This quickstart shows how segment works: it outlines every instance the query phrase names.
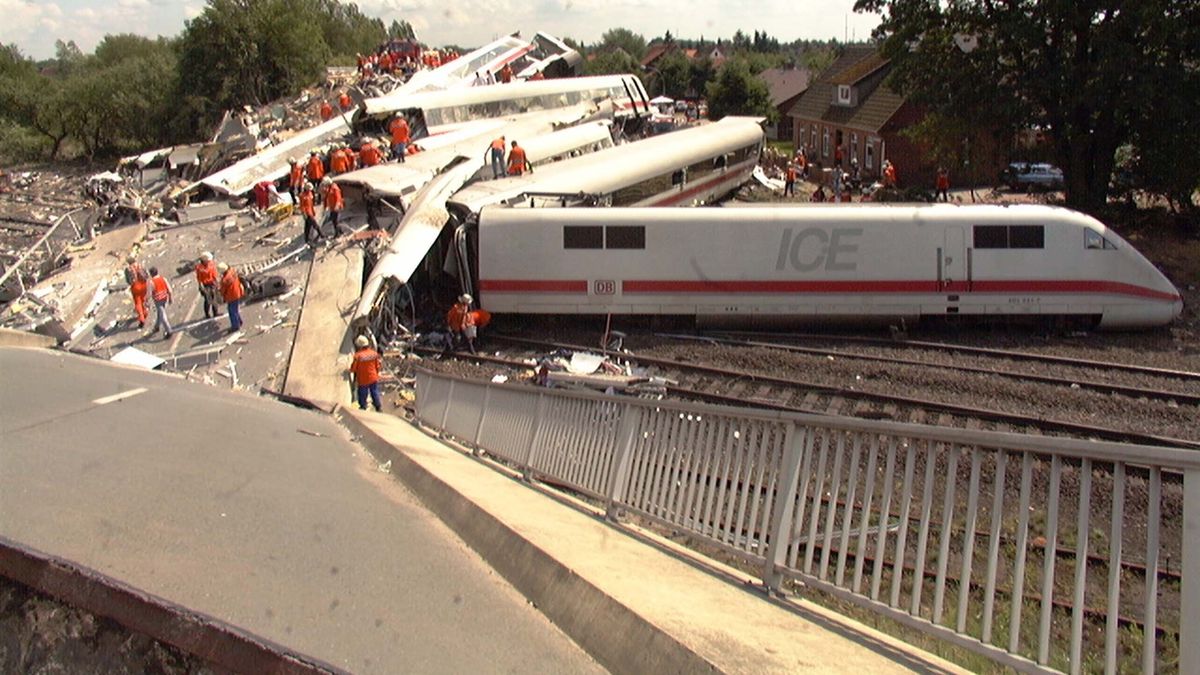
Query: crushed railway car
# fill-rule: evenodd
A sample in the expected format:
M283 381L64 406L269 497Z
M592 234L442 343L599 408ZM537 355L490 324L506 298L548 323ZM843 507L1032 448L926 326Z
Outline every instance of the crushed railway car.
M702 324L799 322L963 316L1044 316L1107 329L1147 328L1167 324L1182 313L1182 296L1169 280L1124 239L1090 216L1063 208L1029 205L812 206L687 209L542 209L487 207L479 215L476 295L484 309L497 314L604 314L693 316Z

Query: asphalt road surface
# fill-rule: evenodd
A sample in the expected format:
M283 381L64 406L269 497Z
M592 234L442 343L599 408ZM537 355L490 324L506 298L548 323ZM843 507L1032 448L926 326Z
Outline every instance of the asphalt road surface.
M0 348L0 534L50 554L66 557L161 597L211 615L296 650L355 672L603 672L595 663L384 472L329 418L264 399L63 353Z

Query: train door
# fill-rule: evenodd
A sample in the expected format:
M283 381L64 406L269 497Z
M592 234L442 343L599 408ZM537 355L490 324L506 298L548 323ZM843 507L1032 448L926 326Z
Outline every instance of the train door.
M939 279L941 290L946 291L965 290L967 286L967 258L964 232L962 227L956 226L950 226L944 230L944 240L939 262Z

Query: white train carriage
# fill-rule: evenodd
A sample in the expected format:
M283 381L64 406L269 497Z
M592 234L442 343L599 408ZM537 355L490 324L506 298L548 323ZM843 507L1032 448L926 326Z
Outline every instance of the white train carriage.
M1039 315L1071 317L1112 329L1152 327L1168 323L1183 311L1179 290L1127 242L1090 216L1062 208L1029 206L812 206L726 209L523 209L490 206L479 215L478 295L483 307L495 313L686 315L705 321L829 320L835 318L911 318L953 315Z
M375 121L384 120L398 112L403 112L411 124L414 139L450 131L463 124L477 120L504 117L536 111L571 107L586 103L602 104L611 103L613 117L621 121L650 116L649 98L640 79L633 75L606 75L529 81L383 96L366 100L363 107L366 118Z
M524 206L659 206L704 204L724 196L749 180L758 162L764 139L761 118L727 117L719 121L617 146L587 155L557 162L528 174L475 183L456 193L448 202L451 209L463 223L486 205L509 204Z

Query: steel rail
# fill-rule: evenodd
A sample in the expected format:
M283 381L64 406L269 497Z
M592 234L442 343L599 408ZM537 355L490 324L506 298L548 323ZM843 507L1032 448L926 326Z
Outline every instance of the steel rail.
M698 372L730 378L772 384L793 389L801 389L859 400L871 400L972 417L989 421L1078 434L1113 441L1191 449L1200 449L1200 442L1152 434L1145 434L1048 418L1037 417L917 398L855 390L819 383L802 381L705 365L685 363L673 360L621 352L617 357L628 361L685 371ZM600 351L577 345L497 335L491 335L493 339L519 344L579 351ZM829 414L825 412L773 404L772 409L819 414ZM748 402L742 398L725 396L721 401L744 407ZM768 406L767 402L756 400L753 405ZM722 396L705 392L704 397Z
M1104 393L1159 400L1168 400L1190 405L1200 405L1200 394L1137 387L1076 378L1066 378L973 366L946 364L911 359L864 354L856 354L838 350L813 348L782 343L732 339L714 337L661 333L655 335L671 339L716 344L774 349L788 352L905 365L934 368L1001 377L1066 387L1074 387Z
M1002 358L1093 368L1105 370L1116 370L1191 380L1200 380L1200 372L1168 369L1121 363L1116 363L1076 358L1055 356L1012 350L903 339L876 338L860 336L849 336L832 334L790 333L785 336L790 339L825 340L877 345L891 347L933 349ZM771 336L779 336L779 334L750 331L713 331L709 335L754 336L760 337Z

